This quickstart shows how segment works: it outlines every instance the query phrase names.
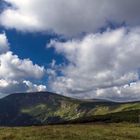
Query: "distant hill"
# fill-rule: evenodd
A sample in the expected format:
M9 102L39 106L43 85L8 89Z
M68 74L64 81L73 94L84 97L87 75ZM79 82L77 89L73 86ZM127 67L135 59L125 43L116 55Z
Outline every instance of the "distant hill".
M19 126L40 125L52 124L67 123L77 123L98 122L123 122L121 121L130 122L137 122L139 121L140 109L140 102L118 103L110 101L104 100L95 99L91 100L82 100L74 99L58 95L53 93L46 92L43 92L39 93L27 93L13 94L6 97L2 99L0 99L0 126Z

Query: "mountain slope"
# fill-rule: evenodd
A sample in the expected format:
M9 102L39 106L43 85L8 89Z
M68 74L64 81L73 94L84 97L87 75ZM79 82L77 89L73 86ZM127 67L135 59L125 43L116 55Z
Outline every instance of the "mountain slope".
M104 100L82 100L74 99L46 92L41 92L43 93L29 93L13 94L6 97L2 99L0 99L0 125L3 126L7 125L8 126L13 126L34 125L43 125L47 124L66 123L92 122L98 122L96 121L107 122L118 122L123 121L134 122L138 122L138 117L140 113L140 102L124 103L117 103Z

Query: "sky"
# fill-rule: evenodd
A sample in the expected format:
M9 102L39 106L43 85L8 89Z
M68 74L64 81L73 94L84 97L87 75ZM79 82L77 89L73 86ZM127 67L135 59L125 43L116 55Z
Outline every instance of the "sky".
M125 101L140 100L140 14L140 0L73 0L69 1L63 0L26 0L22 1L18 0L0 0L0 97L15 93L33 92L48 91L75 98L90 99L96 98L107 99L118 101Z

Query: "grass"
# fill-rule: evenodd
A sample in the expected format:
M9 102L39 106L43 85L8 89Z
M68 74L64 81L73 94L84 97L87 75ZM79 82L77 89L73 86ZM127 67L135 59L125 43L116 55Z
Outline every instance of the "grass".
M140 103L136 103L118 104L113 104L112 106L110 105L100 104L96 105L92 103L92 105L88 106L87 104L83 106L72 102L66 101L62 101L60 105L55 107L51 105L47 104L39 104L35 106L24 108L21 109L21 113L23 113L27 114L31 116L37 120L45 124L51 123L51 121L55 121L57 122L59 120L67 121L71 121L77 119L90 117L92 121L92 117L101 116L102 120L104 120L104 118L108 120L112 120L111 116L113 116L113 121L110 122L120 122L124 121L133 122L137 122L138 120L138 116L140 113ZM114 120L114 119L119 120L117 121ZM137 113L134 112L138 111L137 112ZM51 118L53 119L50 119Z
M28 127L16 127L12 128L8 127L1 127L0 130L0 140L136 140L140 139L140 125L136 124L120 123L118 124L86 124L68 125L64 125L44 126L36 126Z

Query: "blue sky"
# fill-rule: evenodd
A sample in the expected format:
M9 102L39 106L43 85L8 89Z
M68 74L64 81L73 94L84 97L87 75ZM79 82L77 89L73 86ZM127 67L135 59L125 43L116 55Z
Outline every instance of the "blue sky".
M135 100L140 98L140 88L139 72L140 66L139 62L140 56L140 43L139 39L140 35L140 20L139 11L140 2L137 0L127 0L122 2L121 0L74 0L67 2L64 0L25 0L24 2L17 0L2 0L0 3L0 60L1 64L0 69L0 96L2 97L12 93L42 91L50 91L64 95L79 98L104 98L121 101L127 100Z
M3 30L6 32L11 48L12 51L19 56L24 59L25 58L29 58L35 63L42 65L46 65L46 66L51 63L53 59L57 59L58 64L59 63L63 60L60 59L64 59L59 55L58 57L57 53L55 56L54 53L55 53L53 48L47 49L45 46L49 43L51 39L54 39L58 37L54 35L53 35L38 33L28 33L30 34L18 33L17 31L13 30Z

